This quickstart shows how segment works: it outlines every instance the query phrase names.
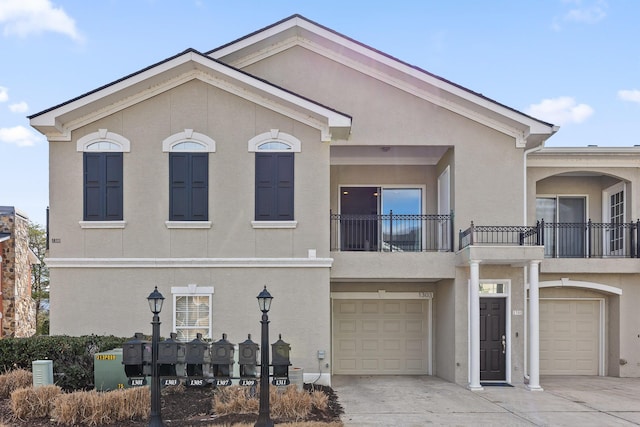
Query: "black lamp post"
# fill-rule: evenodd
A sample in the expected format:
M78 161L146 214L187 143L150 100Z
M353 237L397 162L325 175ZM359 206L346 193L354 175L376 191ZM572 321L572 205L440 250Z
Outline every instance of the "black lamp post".
M270 310L271 302L273 298L267 290L266 285L257 297L260 310L262 311L261 330L261 359L260 390L259 413L257 421L254 427L273 427L275 423L270 419L269 398L269 328L268 326L269 322L267 313Z
M154 291L147 297L150 309L153 314L152 327L152 380L150 388L151 390L151 411L149 425L151 427L163 427L165 426L162 420L161 415L160 388L160 381L158 369L159 335L160 322L159 317L162 307L164 299L163 295L159 292L156 285Z

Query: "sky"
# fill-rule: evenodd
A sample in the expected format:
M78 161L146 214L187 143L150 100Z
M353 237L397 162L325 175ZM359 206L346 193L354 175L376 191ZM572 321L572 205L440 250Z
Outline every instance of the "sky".
M559 132L547 141L546 146L559 147L596 145L622 147L640 145L637 125L640 120L640 1L628 0L233 0L0 0L0 206L14 206L43 226L48 199L48 146L45 138L29 126L28 117L191 48L206 52L297 13L358 41L534 117L560 126Z

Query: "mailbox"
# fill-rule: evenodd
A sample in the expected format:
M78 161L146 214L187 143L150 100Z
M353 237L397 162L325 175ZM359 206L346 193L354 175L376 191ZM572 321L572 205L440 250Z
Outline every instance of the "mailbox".
M186 344L186 354L185 361L187 368L187 376L203 376L204 371L203 369L203 365L208 365L211 361L209 347L208 343L202 341L202 333L198 333L195 339Z
M123 351L122 362L127 377L141 377L147 375L147 371L145 364L149 363L150 359L147 355L147 349L149 342L143 339L144 335L140 332L136 332L133 338L123 344Z
M184 366L186 355L186 344L176 340L177 334L175 333L171 333L169 338L159 343L158 349L159 376L176 376L184 374Z
M291 365L290 360L290 344L283 341L280 333L279 340L272 344L272 355L273 377L276 378L288 378L288 369Z
M257 375L256 367L258 363L258 352L259 346L251 340L251 336L249 333L247 340L239 344L239 354L240 378L244 377L255 378Z
M233 371L234 357L234 345L227 340L227 334L223 332L222 339L216 342L212 343L211 358L213 376L217 378L230 378Z

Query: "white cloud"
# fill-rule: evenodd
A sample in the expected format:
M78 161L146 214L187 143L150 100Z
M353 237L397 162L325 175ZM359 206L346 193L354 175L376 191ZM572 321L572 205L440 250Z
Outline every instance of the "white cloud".
M552 25L554 30L561 30L561 22L569 22L589 24L594 24L599 22L606 18L607 14L608 4L605 0L586 1L580 0L564 0L563 3L569 3L573 5L563 16L554 18Z
M27 128L23 126L17 126L9 128L0 128L0 143L14 144L20 147L28 146L32 146L41 139L40 137L33 132Z
M5 87L0 86L0 102L4 102L8 101L9 98L8 93L8 89Z
M537 118L554 124L561 125L572 123L580 123L588 119L594 112L593 108L586 104L577 104L574 98L565 96L551 99L544 99L538 104L531 104L527 110L527 113Z
M628 101L633 102L640 103L640 90L635 89L633 90L619 90L618 93L618 98L624 101Z
M9 109L11 112L18 113L23 113L27 111L28 111L28 104L23 101L18 103L12 104L9 105Z
M21 37L26 37L33 34L39 34L48 31L64 34L77 41L82 41L82 37L76 27L75 22L61 7L56 8L49 0L0 0L0 23L4 28L3 32L5 36L14 35Z

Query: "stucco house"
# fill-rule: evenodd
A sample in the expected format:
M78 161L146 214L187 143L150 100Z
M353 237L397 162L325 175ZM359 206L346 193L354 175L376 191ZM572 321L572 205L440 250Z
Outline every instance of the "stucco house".
M31 294L31 269L33 264L40 264L39 260L29 247L29 221L26 214L12 206L0 206L0 338L7 337L27 337L33 335L36 331L36 306Z
M266 284L274 299L269 315L271 332L291 344L292 365L303 368L305 380L330 384L332 375L368 374L433 375L476 389L493 380L541 390L540 374L640 376L639 314L635 306L640 297L639 227L640 203L633 197L640 182L640 148L544 148L558 128L365 45L297 14L206 53L188 50L30 117L31 125L47 137L50 149L50 226L51 334L131 334L151 327L146 297L156 285L166 298L160 333L189 340L198 332L216 341L225 332L232 343L259 336L260 318L256 297Z

